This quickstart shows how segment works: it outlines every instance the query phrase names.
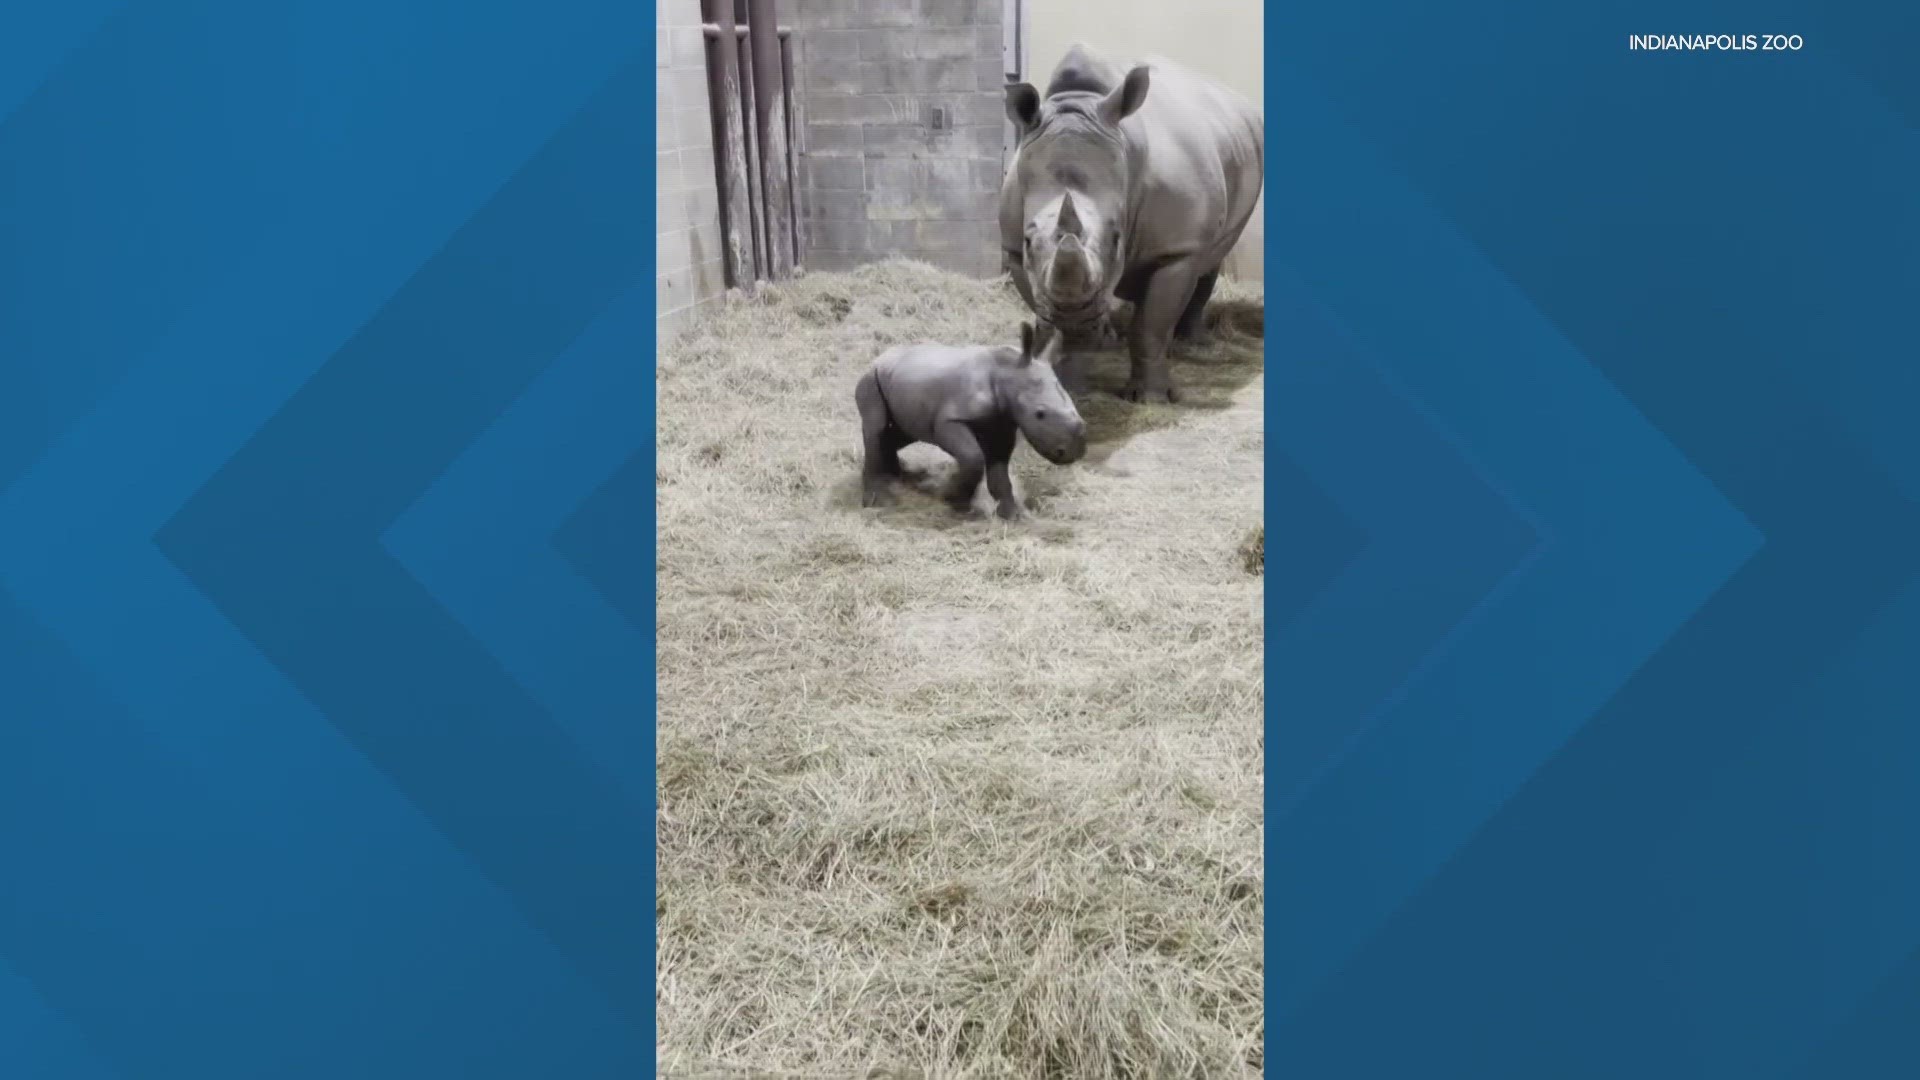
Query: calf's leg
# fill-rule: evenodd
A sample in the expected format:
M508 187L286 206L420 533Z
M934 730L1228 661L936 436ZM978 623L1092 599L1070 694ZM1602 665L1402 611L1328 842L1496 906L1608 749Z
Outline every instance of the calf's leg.
M863 453L862 472L862 507L872 507L892 502L888 480L901 474L898 452L901 443L890 429L887 411L873 374L868 372L856 383L855 395L862 426Z
M996 512L999 517L1006 520L1016 520L1024 516L1024 510L1013 491L1009 470L1009 458L997 455L988 461L985 473L988 489L997 504Z
M967 424L953 420L944 420L935 425L934 442L954 459L957 468L945 499L954 510L964 512L971 508L973 496L981 481L986 465L985 456L973 431Z

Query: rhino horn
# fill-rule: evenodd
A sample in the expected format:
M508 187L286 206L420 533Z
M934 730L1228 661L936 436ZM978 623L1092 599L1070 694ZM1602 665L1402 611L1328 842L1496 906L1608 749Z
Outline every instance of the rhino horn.
M1062 203L1057 222L1058 231L1065 236L1080 237L1084 236L1084 228L1069 191L1063 195Z
M1048 280L1049 288L1056 293L1068 295L1077 295L1084 290L1089 277L1089 267L1085 252L1076 238L1069 236L1056 250L1052 260Z

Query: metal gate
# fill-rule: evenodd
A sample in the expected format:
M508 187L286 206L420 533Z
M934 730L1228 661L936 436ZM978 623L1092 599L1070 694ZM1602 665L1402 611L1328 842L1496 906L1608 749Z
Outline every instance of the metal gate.
M776 0L702 0L725 279L728 287L751 288L756 281L786 279L799 267L801 250L796 200L793 118L794 75L790 28L778 25Z

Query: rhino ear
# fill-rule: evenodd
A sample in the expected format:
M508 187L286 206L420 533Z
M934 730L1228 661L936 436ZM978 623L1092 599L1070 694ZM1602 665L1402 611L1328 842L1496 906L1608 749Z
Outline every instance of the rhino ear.
M1121 85L1113 90L1103 101L1100 107L1102 117L1108 124L1117 124L1140 108L1148 92L1150 79L1148 65L1141 64L1132 68L1125 77Z
M1040 104L1039 92L1030 84L1026 83L1009 84L1006 90L1005 106L1007 116L1016 126L1019 133L1024 134L1032 127L1037 118Z

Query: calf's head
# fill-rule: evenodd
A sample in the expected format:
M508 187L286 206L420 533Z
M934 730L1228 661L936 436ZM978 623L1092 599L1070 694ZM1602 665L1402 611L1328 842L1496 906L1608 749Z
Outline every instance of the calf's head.
M1143 65L1132 68L1118 86L1105 91L1070 82L1043 101L1033 86L1023 83L1007 88L1007 113L1019 131L1020 144L1012 180L1018 187L1024 224L1020 262L1039 314L1058 325L1084 324L1104 312L1109 294L1121 272L1128 161L1119 123L1142 105L1148 92L1149 69Z
M1049 461L1064 465L1079 460L1086 452L1086 426L1053 370L1064 336L1052 330L1043 346L1036 343L1040 335L1031 323L1021 324L1021 347L1017 356L1003 348L994 375L995 394L1002 407L1009 411L1030 445Z

